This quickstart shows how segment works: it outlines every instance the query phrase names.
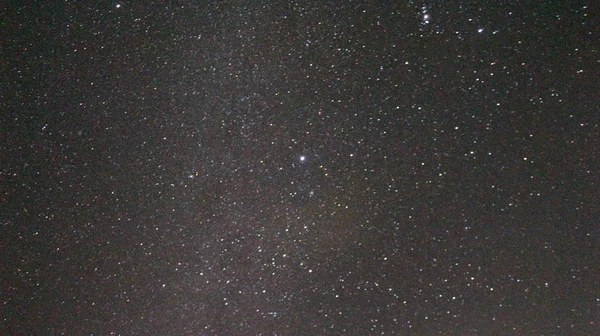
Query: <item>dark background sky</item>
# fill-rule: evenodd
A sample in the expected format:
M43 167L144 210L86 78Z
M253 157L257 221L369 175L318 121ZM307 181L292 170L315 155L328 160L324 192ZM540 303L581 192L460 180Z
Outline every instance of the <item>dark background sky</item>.
M99 1L26 1L21 7L2 4L0 18L0 234L1 286L0 335L525 335L599 335L600 321L599 177L598 10L584 1L268 1L176 1L147 3Z

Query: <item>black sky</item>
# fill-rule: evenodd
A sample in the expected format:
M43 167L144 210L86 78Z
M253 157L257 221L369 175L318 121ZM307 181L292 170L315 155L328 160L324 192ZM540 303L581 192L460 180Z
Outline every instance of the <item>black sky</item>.
M19 6L3 4L0 16L0 199L1 335L600 335L600 253L598 8L585 1L279 1L57 2L27 1Z

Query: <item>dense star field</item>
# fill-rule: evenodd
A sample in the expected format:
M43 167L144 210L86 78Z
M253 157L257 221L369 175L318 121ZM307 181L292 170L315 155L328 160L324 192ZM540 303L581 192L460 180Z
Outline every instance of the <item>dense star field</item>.
M0 282L0 335L600 335L600 174L599 25L597 5L583 1L268 1L24 1L0 5Z

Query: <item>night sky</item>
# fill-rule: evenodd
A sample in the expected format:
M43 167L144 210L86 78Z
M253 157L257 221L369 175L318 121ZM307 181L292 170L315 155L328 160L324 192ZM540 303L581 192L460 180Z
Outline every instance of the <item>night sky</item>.
M600 131L598 7L583 1L296 1L171 1L149 3L129 1L20 1L21 5L0 4L0 335L600 335Z

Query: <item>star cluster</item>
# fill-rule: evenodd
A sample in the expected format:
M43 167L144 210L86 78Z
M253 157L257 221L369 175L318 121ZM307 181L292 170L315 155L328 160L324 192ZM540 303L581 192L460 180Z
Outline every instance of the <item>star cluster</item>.
M10 335L554 335L598 335L600 319L599 205L598 25L585 1L523 3L504 1L475 4L435 1L279 1L169 1L161 4L129 1L87 3L66 1L3 6L1 63L0 220L2 283L0 333Z

